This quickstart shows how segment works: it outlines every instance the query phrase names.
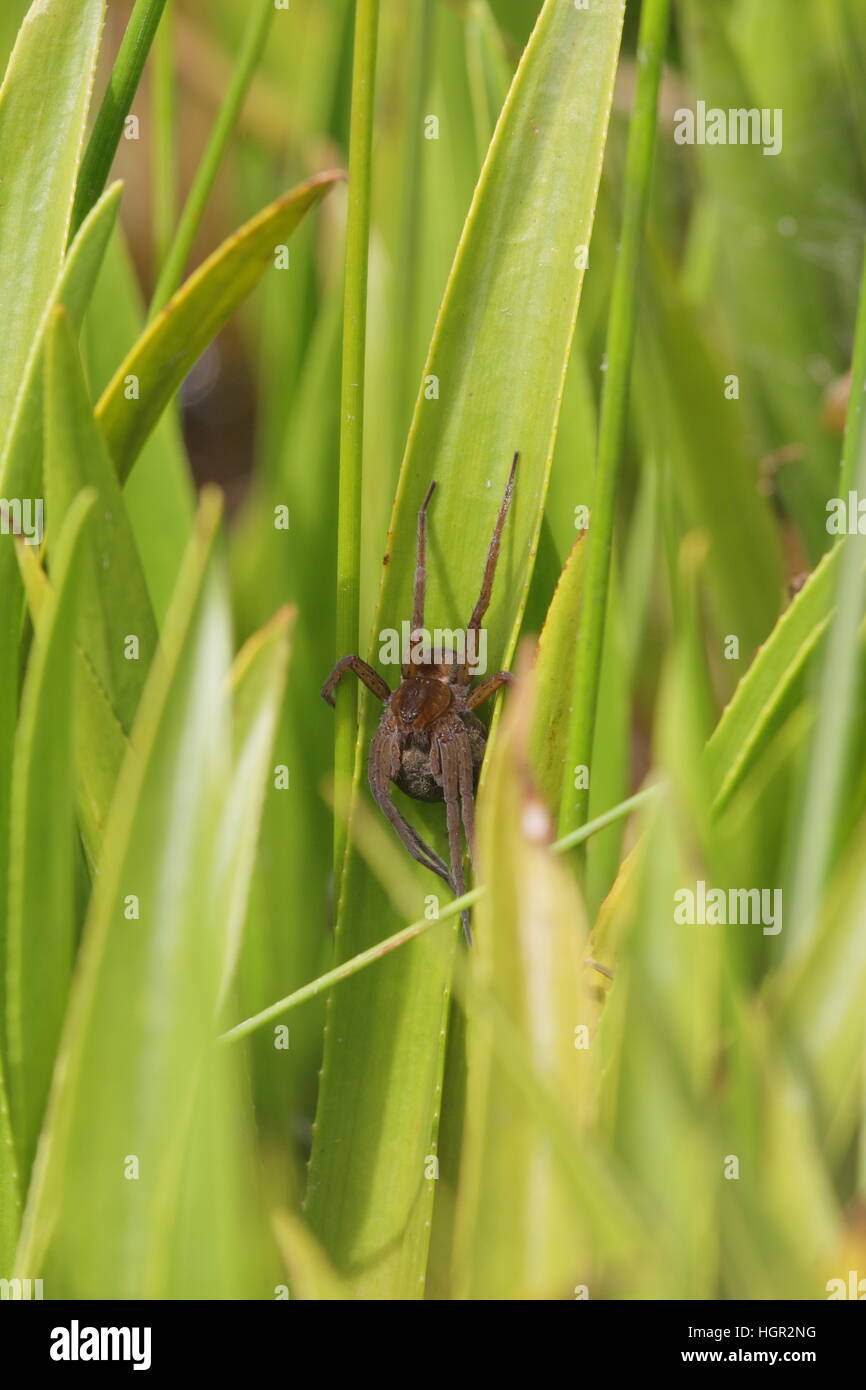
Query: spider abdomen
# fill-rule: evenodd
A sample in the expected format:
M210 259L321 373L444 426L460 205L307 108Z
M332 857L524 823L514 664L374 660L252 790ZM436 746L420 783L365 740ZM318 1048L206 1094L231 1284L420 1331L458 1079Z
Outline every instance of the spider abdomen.
M400 767L392 779L398 788L413 799L426 802L442 802L444 798L441 780L436 779L431 767L430 737L435 735L435 724L426 738L418 734L408 738L400 753ZM483 723L469 711L461 711L460 719L466 732L472 753L473 767L473 785L476 785L484 756L487 734Z

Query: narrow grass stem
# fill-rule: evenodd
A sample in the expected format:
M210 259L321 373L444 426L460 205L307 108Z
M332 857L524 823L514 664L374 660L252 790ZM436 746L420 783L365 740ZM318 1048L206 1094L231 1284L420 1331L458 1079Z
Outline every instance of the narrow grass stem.
M163 264L174 234L177 215L177 154L176 123L177 111L174 51L175 32L173 11L170 7L165 12L154 42L152 84L152 100L154 119L152 170L154 259L156 265Z
M432 0L416 0L407 19L408 28L406 86L407 121L403 163L404 205L400 229L402 254L396 258L397 276L396 294L397 324L395 335L395 379L401 384L395 394L395 424L398 439L403 439L410 422L417 386L419 365L413 352L417 307L416 289L419 263L423 177L423 122L433 57L434 28Z
M150 308L151 319L162 310L181 282L203 215L225 153L265 47L275 10L272 0L259 0L258 6L251 11L238 59L183 209L175 235L160 272Z
M359 639L359 596L368 262L370 220L372 145L379 0L356 0L349 153L349 190L344 301L337 555L336 642L338 656L357 651ZM336 693L335 782L338 787L353 776L358 706L355 681L343 680ZM339 807L334 830L334 881L339 883L346 840L346 819Z
M122 135L124 123L130 111L150 49L166 4L166 0L137 0L122 40L109 82L84 155L78 180L69 236L70 243L90 210L101 196Z
M589 766L591 761L602 658L617 491L624 441L631 365L639 301L639 270L650 190L657 119L658 92L670 17L670 0L644 0L638 44L638 76L626 158L621 236L612 294L607 340L607 370L601 409L596 477L589 532L575 679L574 717L570 731L568 767ZM573 801L573 816L578 826L586 822L590 792L586 791Z
M439 922L453 918L480 900L488 890L482 884L442 907L437 918L419 920L408 925L396 933L348 960L263 1010L234 1026L220 1037L220 1042L232 1042L248 1035L284 1013L313 998L324 990L344 980L429 930ZM658 791L660 784L654 784L620 803L595 819L557 841L551 847L552 852L559 853L586 841L597 832L622 819L652 799Z
M554 852L560 853L583 844L598 832L619 821L654 798L661 784L655 783L623 801L604 813L558 839L551 847Z

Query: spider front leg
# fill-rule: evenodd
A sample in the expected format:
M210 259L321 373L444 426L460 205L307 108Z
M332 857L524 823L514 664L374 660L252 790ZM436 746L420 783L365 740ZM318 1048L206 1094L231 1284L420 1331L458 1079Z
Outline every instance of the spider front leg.
M368 770L369 785L376 803L391 823L408 852L417 862L443 879L451 891L455 893L455 885L445 863L404 818L391 798L390 785L392 777L399 769L399 746L391 734L380 730L374 736L371 746Z
M499 671L488 676L472 691L467 700L467 708L472 711L488 699L502 686L512 684L514 680L512 673L504 671Z
M436 481L430 483L418 515L417 523L416 562L414 582L412 627L411 634L413 638L416 632L423 630L426 582L426 520L428 507L436 488ZM403 677L410 675L411 663L402 667Z
M352 654L344 657L337 662L320 692L323 699L333 707L335 706L334 690L347 670L352 670L368 689L381 701L387 702L392 692L379 674L357 655Z
M498 559L502 534L512 497L517 466L519 459L519 452L515 452L505 490L498 514L486 559L480 594L467 626L467 649L469 633L478 633L489 606ZM463 662L458 669L457 678L459 684L464 685L469 683L468 663Z

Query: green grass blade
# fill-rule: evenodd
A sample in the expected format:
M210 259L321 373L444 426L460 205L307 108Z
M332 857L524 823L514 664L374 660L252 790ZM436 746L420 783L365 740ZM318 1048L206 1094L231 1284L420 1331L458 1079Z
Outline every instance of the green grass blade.
M410 26L405 43L405 86L407 107L403 124L405 129L402 157L404 187L399 249L395 259L398 279L394 289L397 305L394 335L394 367L399 385L394 393L395 435L401 442L409 425L417 378L415 347L419 336L417 322L419 311L418 297L424 210L423 193L424 171L424 122L429 96L431 69L433 64L434 0L420 0L410 11Z
M154 115L152 172L153 192L153 234L154 254L157 265L164 262L176 228L178 199L178 151L176 139L178 101L178 86L175 69L175 15L170 6L164 12L154 40L151 97Z
M58 1297L73 1286L77 1296L160 1297L172 1287L169 1255L193 1107L215 1026L219 995L230 950L234 897L227 882L219 829L231 783L230 634L224 582L214 543L220 509L213 494L206 497L136 724L135 747L122 768L87 920L60 1057L22 1232L19 1268L44 1273ZM202 1230L198 1261L206 1267L214 1235Z
M177 412L167 410L142 448L140 462L124 488L124 500L133 528L157 621L161 624L172 596L192 528L195 502L194 487ZM82 350L94 399L98 398L141 335L144 325L144 307L133 264L120 229L110 241L84 324Z
M361 498L362 494L368 271L371 185L371 157L379 15L379 0L360 0L356 6L349 160L350 175L344 296L339 493L337 553L336 646L338 653L357 652L360 645ZM358 700L354 682L344 682L337 694L336 707L334 767L338 786L349 782L353 770L357 729ZM346 840L342 816L335 819L334 848L335 879L341 875Z
M218 112L217 119L193 181L173 240L161 270L153 296L149 318L153 318L164 308L180 283L222 160L265 47L275 10L273 0L258 0L258 7L252 9L236 66Z
M841 539L835 611L830 623L823 655L817 705L817 720L811 743L797 835L791 843L790 936L795 943L805 934L816 929L821 894L832 860L837 830L841 822L849 761L857 725L857 696L863 674L858 636L866 602L866 541L859 532ZM852 408L847 416L839 494L847 499L849 486L860 497L866 496L866 414L863 399L866 388L866 261L864 257L854 348L851 387Z
M777 523L769 504L762 499L737 404L726 399L718 384L725 379L725 361L713 343L707 343L703 319L678 286L672 267L655 242L646 262L650 271L635 357L635 403L654 456L668 465L685 525L704 531L709 542L705 596L719 634L738 633L742 662L746 662L771 629L777 617L783 587L782 556Z
M24 1187L32 1164L66 1005L76 944L75 839L73 725L68 716L86 524L91 524L96 495L90 490L76 497L57 536L50 590L43 604L25 680L16 739L12 794L12 827L8 922L7 1000L8 1080L12 1115Z
M102 436L94 418L81 363L65 311L57 309L50 325L46 347L45 436L46 450L45 476L50 548L52 534L82 487L94 487L100 500L100 513L94 525L81 598L80 643L123 728L129 733L156 646L157 632L144 577L118 480Z
M229 944L224 965L223 994L234 974L240 950L245 910L258 840L266 787L265 764L272 748L289 658L289 637L294 617L293 610L283 608L262 630L251 637L237 657L233 669L234 745L235 771L221 832L226 879L226 891L230 913Z
M623 449L632 354L637 322L638 297L636 293L652 174L659 86L670 20L670 0L648 0L642 9L638 49L638 79L630 128L626 166L621 237L612 294L607 343L607 366L599 426L599 450L588 539L575 682L574 715L569 747L569 765L590 767L601 671L618 480ZM576 825L588 817L589 791L575 797L574 812Z
M810 933L799 950L790 954L766 988L767 1005L795 1056L799 1059L814 1095L827 1145L835 1157L847 1156L860 1118L864 1046L862 998L866 989L866 955L862 943L866 888L863 869L864 832L862 824L856 831L832 891L824 903L820 930Z
M4 495L25 495L39 485L41 456L43 445L43 416L42 375L44 342L53 310L60 304L64 307L76 333L80 331L87 307L92 297L118 215L122 185L114 184L103 196L83 224L64 261L39 326L37 337L21 383L10 430L0 446L0 481Z
M120 485L93 414L78 353L64 309L56 309L50 324L45 354L45 475L50 547L54 530L83 486L95 488L99 501L98 515L90 529L84 555L77 637L75 737L79 818L84 842L92 860L96 859L115 784L157 640L156 625Z
M832 612L839 553L837 549L826 554L781 617L738 686L707 743L707 755L716 811L723 807L774 732L809 658L815 650Z
M550 853L555 823L527 773L528 733L532 716L528 683L514 693L492 755L479 808L478 849L480 866L489 888L477 911L471 967L508 1015L528 1057L578 1125L587 1119L593 1088L594 1050L590 1042L599 1011L591 996L591 972L584 963L587 921L571 870ZM569 1296L588 1256L587 1241L569 1200L567 1176L545 1129L526 1107L494 1052L491 1020L476 1012L469 1000L468 1047L469 1075L455 1245L458 1298L504 1300ZM587 1046L576 1046L576 1028L587 1029Z
M0 286L0 318L4 331L4 349L0 366L0 432L5 440L30 352L62 263L66 247L75 184L103 20L105 0L36 0L23 23L0 90L0 148L3 152L3 196L0 211L0 263L5 267Z
M125 120L130 111L150 49L167 0L137 0L126 30L82 161L72 216L71 232L73 236L102 193L122 135Z
M172 1239L170 1296L197 1299L273 1297L283 1278L269 1232L254 1147L255 1128L246 1059L239 1054L232 1057L220 1049L209 1051L190 1127L190 1139ZM231 985L249 907L248 897L268 776L268 764L285 680L292 612L284 608L266 627L249 639L233 664L230 681L233 707L233 770L217 835L215 869L219 882L216 891L226 915L226 948L222 963L221 1000ZM202 1245L208 1246L208 1260L201 1259Z
M18 697L19 647L22 628L23 600L13 541L9 536L0 536L0 902L5 904L12 749ZM0 496L7 498L40 496L43 443L43 350L48 311L39 325L36 339L20 386L12 425L0 444ZM89 300L117 213L120 188L109 189L80 230L55 283L50 302L65 302L72 321L79 326ZM0 927L0 991L5 987L4 945L5 931ZM0 1009L0 1016L5 1022L5 1009Z
M232 561L236 611L241 632L255 630L287 601L297 606L300 617L293 635L292 678L288 684L275 745L274 763L288 769L288 787L273 776L265 804L252 897L256 928L245 935L237 992L239 1011L248 1015L321 973L332 956L330 889L334 837L328 809L318 791L331 771L333 756L333 724L318 719L319 689L333 652L339 412L342 294L337 283L324 312L319 314L298 389L292 394L277 476L261 476L243 517L232 530ZM256 1040L250 1056L260 1126L270 1134L280 1136L301 1177L304 1156L298 1138L301 1118L312 1114L321 1055L323 1008L319 1004L295 1018L289 1054L278 1052L264 1036ZM273 527L276 505L290 505L290 531Z
M586 552L585 537L579 537L573 544L553 595L539 640L535 675L536 689L531 745L531 763L541 796L548 807L558 812L561 799L572 799L572 777L567 776L566 762L572 690L562 671L562 652L572 650L577 638Z
M13 1133L4 1073L3 1054L0 1050L0 1278L11 1275L19 1228L21 1203L18 1163Z
M342 176L338 171L314 176L269 206L229 238L187 281L143 335L116 372L98 404L97 412L121 481L125 482L142 448L174 394L201 354L274 262L275 251L307 212Z
M574 247L589 243L622 19L622 5L607 4L590 15L550 2L544 7L507 99L471 207L438 321L397 490L377 624L397 625L411 613L416 513L432 476L440 484L430 514L426 625L452 627L467 620L479 588L486 547L515 448L521 450L521 466L487 625L489 670L508 662L529 585L582 275ZM423 1291L433 1184L425 1176L425 1158L434 1153L449 975L448 958L423 938L334 993L306 1205L311 1225L341 1272L350 1271L355 1292L362 1297L413 1297ZM343 882L339 957L354 956L387 934L394 912L369 872L351 855ZM441 842L442 819L412 803L410 817ZM436 881L417 871L418 902L438 893Z
M290 1278L293 1298L302 1300L332 1301L348 1299L350 1293L335 1273L326 1256L305 1225L288 1210L278 1210L273 1217L274 1230Z

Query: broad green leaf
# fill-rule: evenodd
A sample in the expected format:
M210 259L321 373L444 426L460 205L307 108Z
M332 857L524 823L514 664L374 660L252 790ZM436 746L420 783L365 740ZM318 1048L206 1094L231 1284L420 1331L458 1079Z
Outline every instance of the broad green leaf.
M837 1156L848 1152L853 1130L862 1108L864 1046L866 1042L862 1004L866 982L866 939L863 928L866 887L863 874L863 826L859 826L822 915L820 930L814 931L769 983L766 996L788 1046L801 1064L813 1092L824 1141Z
M126 732L130 730L156 645L156 627L122 492L91 408L80 360L64 311L57 310L49 332L46 354L45 465L49 540L82 486L96 489L100 508L90 549L82 595L80 641Z
M755 465L748 458L737 405L724 397L725 367L706 344L697 316L679 292L664 255L655 246L636 360L636 377L645 433L657 458L668 460L687 525L705 531L710 541L706 590L715 623L720 633L737 633L745 660L766 637L777 617L782 589L781 548L770 509L758 491Z
M270 1228L267 1198L261 1179L261 1160L245 1058L222 1049L207 1053L189 1121L188 1139L176 1202L174 1224L167 1238L165 1297L172 1300L273 1300L286 1297L286 1281L276 1242Z
M242 678L233 752L229 626L222 569L213 543L219 509L212 494L205 501L136 722L133 747L120 774L84 935L50 1108L27 1212L19 1260L21 1268L44 1269L54 1288L130 1297L239 1296L237 1203L244 1146L229 1120L242 1114L232 1069L216 1065L212 1050L220 1002L236 952L267 759L286 655L284 616L248 653ZM228 1148L225 1164L203 1185L195 1174L216 1135ZM274 1296L258 1275L254 1296ZM125 1047L118 1053L111 1043L122 1035Z
M0 445L0 475L6 495L14 495L18 490L37 489L41 484L41 454L43 446L43 353L52 311L58 305L63 305L77 334L94 290L118 214L123 185L117 183L108 189L82 226L60 270L43 317L17 400L12 427Z
M713 1297L718 1259L716 1244L716 1198L721 1186L723 1157L718 1122L710 1103L718 1006L718 974L723 928L674 925L674 893L689 884L689 872L678 841L670 801L652 808L641 856L633 866L634 890L621 905L627 916L618 923L619 951L613 966L615 974L599 1029L600 1065L604 1075L601 1125L610 1147L639 1190L652 1244L653 1259L628 1272L625 1297Z
M168 409L141 450L140 463L124 487L124 499L143 566L157 622L161 624L172 595L192 527L195 503L194 486L182 437L180 412ZM94 399L98 398L143 331L145 309L123 233L118 229L108 246L103 265L93 292L82 335L82 353Z
M73 754L73 722L69 715L69 692L72 685L76 624L84 552L96 497L92 491L79 494L57 536L51 586L43 602L23 689L13 768L7 956L7 1028L9 1071L8 1082L15 1134L25 1187L34 1153L65 1011L77 936Z
M331 1266L326 1255L303 1222L290 1211L283 1209L274 1213L273 1222L275 1232L291 1283L293 1297L301 1300L331 1301L347 1299L350 1294Z
M64 310L57 309L50 327L46 347L45 394L45 474L49 539L83 486L95 488L99 504L82 561L83 571L77 637L80 652L77 687L80 698L76 750L82 830L92 856L97 852L120 762L107 766L106 754L121 754L123 746L116 736L118 726L128 736L156 646L157 633L144 578L118 480L92 412L78 352Z
M76 642L76 658L73 673L74 686L72 704L76 726L75 749L77 768L76 794L79 823L83 842L95 862L105 816L113 793L119 769L128 749L127 736L82 647ZM37 625L49 587L47 576L27 546L18 546L17 555L31 621Z
M722 807L776 727L787 697L824 631L831 616L838 554L838 548L825 556L778 621L741 681L708 742L707 756L716 810Z
M268 269L274 270L277 251L305 214L343 175L338 171L317 175L289 192L237 231L188 279L146 331L118 369L99 402L97 413L122 483L127 479L139 454L167 406L191 368Z
M530 750L532 767L542 799L552 812L558 813L566 782L566 763L570 714L573 695L567 668L563 670L563 652L573 651L577 636L585 547L580 535L573 545L553 596L539 640L535 680L536 693Z
M521 462L488 620L488 671L506 663L513 649L532 569L582 275L575 247L589 242L623 13L618 0L581 12L550 0L544 6L507 98L472 204L438 320L397 489L375 629L396 626L411 613L415 517L431 477L439 483L429 517L427 627L454 627L466 622L479 589L484 557L513 454L520 449ZM423 938L367 975L349 981L332 999L307 1202L309 1223L359 1298L410 1298L422 1294L433 1185L424 1177L426 1157L434 1153L449 981L448 961ZM338 951L341 960L369 946L398 926L368 872L350 855L342 885ZM443 816L412 803L408 815L441 845ZM440 885L421 869L415 875L421 912L427 895L439 895ZM368 710L359 741L358 778L371 727Z
M6 859L8 847L8 802L10 790L12 747L18 696L18 652L21 629L22 607L21 587L11 538L0 534L0 903L6 902ZM42 319L16 403L15 416L7 434L0 441L0 497L36 498L42 495L43 368L42 363L44 336L48 318L47 311ZM108 190L82 227L56 279L50 303L64 302L74 323L79 325L92 289L118 209L120 185ZM0 990L5 987L4 944L5 931L0 928ZM5 1025L5 1008L0 1013Z
M23 22L0 91L0 147L3 169L3 196L0 211L0 262L4 267L0 295L0 317L5 337L0 373L0 434L6 437L38 328L64 257L74 191L105 8L104 0L35 0Z
M275 1298L282 1278L258 1187L250 1090L245 1060L220 1049L207 1055L189 1131L190 1136L172 1241L170 1296L174 1298ZM215 890L227 916L220 1003L231 985L247 911L247 902L268 774L267 768L285 677L292 612L284 609L246 643L229 673L233 702L233 769L215 845L215 871L221 882ZM203 1242L210 1248L207 1261L201 1259Z
M287 601L298 607L299 619L293 631L292 679L288 682L275 741L274 766L284 767L289 786L280 785L275 772L265 803L250 905L256 929L245 934L238 983L239 1011L246 1017L321 974L331 959L329 888L332 863L329 810L319 792L332 768L333 740L330 722L321 720L319 690L333 650L335 575L336 490L334 486L339 423L333 404L339 390L341 299L336 293L320 314L297 389L288 396L289 417L277 477L262 476L231 533L235 609L240 632L249 632ZM305 1158L297 1138L314 1109L324 1018L324 998L294 1016L289 1053L278 1052L265 1034L251 1039L250 1051L259 1123L272 1139L280 1136L301 1183ZM276 507L288 507L289 530L275 527Z
M730 1298L826 1298L825 1279L842 1237L839 1205L827 1169L823 1118L810 1106L808 1083L769 1021L761 1002L748 1008L735 1005L730 1029L728 1101L726 1119L725 1160L738 1159L738 1179L721 1183L721 1239Z
M531 715L527 673L524 686L513 694L489 765L479 811L478 856L488 891L476 910L472 966L507 1013L534 1071L549 1084L578 1123L589 1114L593 1085L593 1041L597 1016L584 963L586 929L583 905L566 864L549 853L555 823L527 773L527 739ZM470 997L468 1054L469 1074L456 1246L458 1297L501 1300L567 1297L587 1273L588 1247L568 1195L567 1177L548 1132L528 1110L493 1050L492 1021L473 1009Z
M229 939L224 964L223 995L233 977L240 951L245 909L250 886L266 792L265 764L271 753L281 705L289 653L289 636L294 620L294 611L283 607L265 627L250 638L236 658L233 669L234 732L233 739L235 764L231 793L228 798L220 831L226 886L226 903L229 914Z
M715 814L721 812L775 734L789 709L798 683L832 615L834 585L839 553L838 547L825 555L798 594L794 597L745 674L706 745L706 758ZM636 860L632 855L624 861L610 902L603 907L597 931L604 944L601 952L607 960L606 945L614 931L620 900L634 889Z
M0 1278L7 1277L11 1274L20 1220L20 1190L18 1164L4 1075L3 1055L0 1051Z
M593 763L597 744L596 723L600 702L601 668L606 648L609 654L612 642L605 642L606 623L611 607L611 580L615 525L627 435L628 403L639 299L638 290L653 174L660 86L671 21L671 0L646 0L641 9L637 48L637 72L626 148L620 233L612 281L606 335L606 374L599 413L598 447L592 494L592 520L589 530L576 660L573 669L574 696L568 755L571 766L582 771ZM587 821L589 797L585 790L578 792L572 818L578 827Z
M231 778L231 727L229 701L230 637L223 585L213 546L219 511L212 496L205 501L136 722L135 743L121 770L86 924L48 1115L26 1210L19 1261L21 1269L49 1272L58 1295L74 1286L76 1296L148 1297L164 1295L169 1275L166 1264L191 1111L213 1032L230 937L219 827Z

